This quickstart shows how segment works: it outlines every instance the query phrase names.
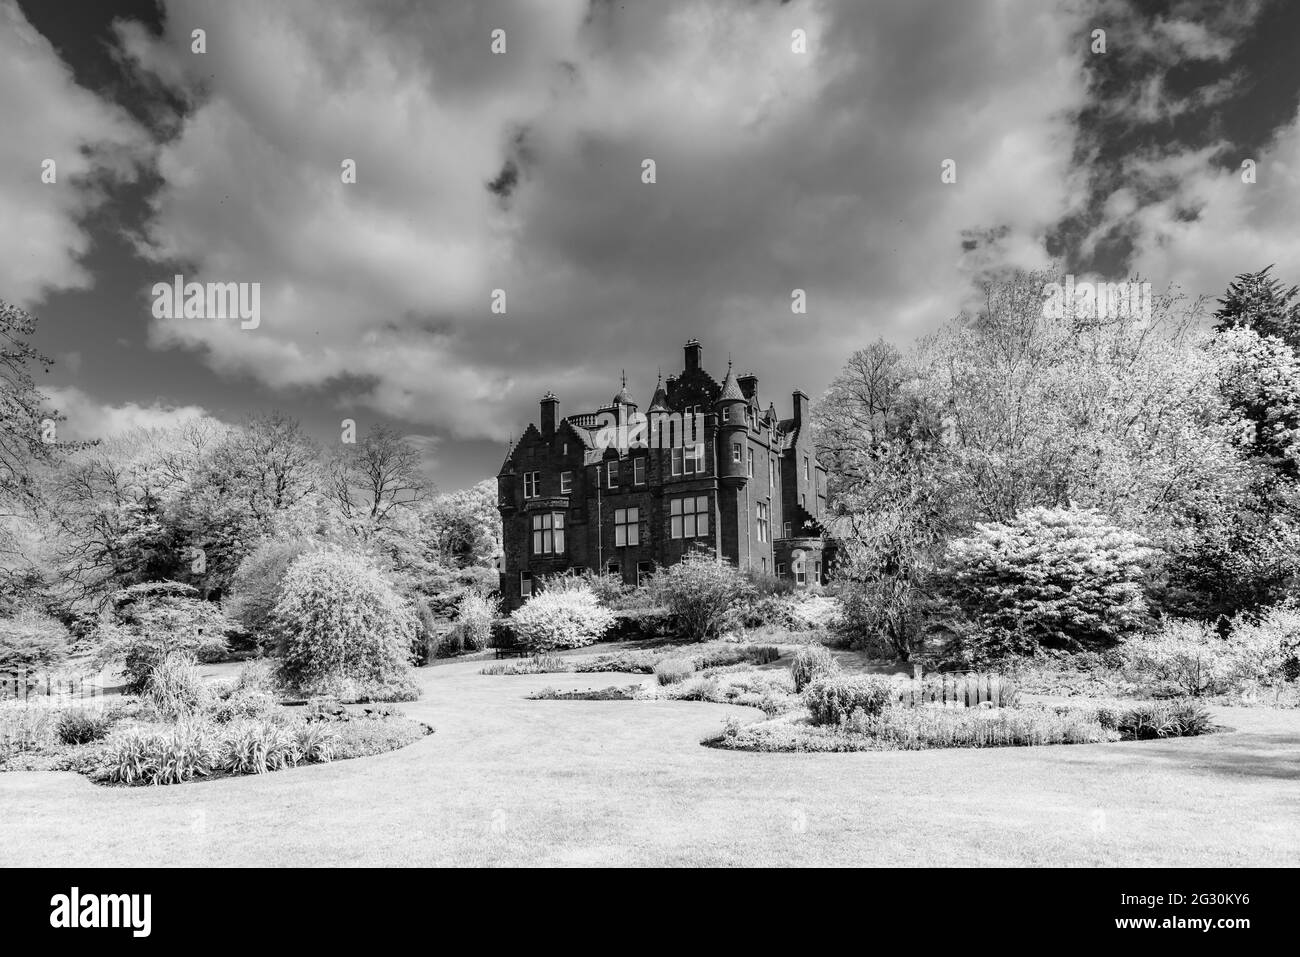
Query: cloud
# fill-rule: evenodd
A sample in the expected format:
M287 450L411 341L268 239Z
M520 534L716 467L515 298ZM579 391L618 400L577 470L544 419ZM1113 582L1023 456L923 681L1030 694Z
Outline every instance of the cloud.
M330 386L343 406L362 405L453 437L505 439L550 387L567 402L614 393L623 366L648 400L655 357L673 358L687 336L701 336L715 368L724 349L787 389L827 380L846 354L881 332L913 333L957 311L977 271L1008 265L1040 266L1049 227L1082 201L1072 165L1072 118L1088 95L1077 61L1085 33L1075 15L1032 1L866 5L687 0L662 5L595 3L357 4L324 19L313 4L169 0L162 38L124 24L119 42L136 68L190 104L157 160L163 182L138 245L166 281L180 264L190 280L262 282L262 324L256 331L207 320L157 320L150 331L153 346L196 349L213 368L282 388ZM792 289L807 291L809 315L791 315ZM207 54L190 53L190 30L207 29ZM493 289L506 290L507 314L488 310ZM488 50L494 28L506 30L507 53ZM342 160L357 161L357 183L341 183ZM657 183L640 181L644 159L656 161ZM956 161L957 183L939 180L945 159ZM796 28L809 37L806 55L791 50Z
M75 386L42 388L42 392L49 400L48 406L65 415L67 420L58 424L59 438L64 441L80 441L112 438L137 428L159 429L170 428L192 419L210 417L205 409L194 405L170 405L159 400L147 405L131 402L115 405L101 403Z
M90 248L90 237L82 225L84 216L105 200L107 183L133 179L150 146L147 137L122 109L77 86L70 71L47 40L29 24L13 0L0 0L0 111L4 132L0 139L0 265L0 297L29 308L53 291L90 287L93 279L80 262ZM41 182L45 160L54 160L55 183Z

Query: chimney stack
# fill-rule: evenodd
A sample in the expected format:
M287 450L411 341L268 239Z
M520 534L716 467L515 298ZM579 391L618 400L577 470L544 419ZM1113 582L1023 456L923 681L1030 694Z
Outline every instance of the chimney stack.
M548 391L540 401L540 427L543 436L549 439L555 434L559 401L553 392Z
M701 368L702 348L699 340L692 338L685 343L685 371L697 370Z
M751 372L747 372L738 378L738 383L746 399L757 402L758 377Z
M793 416L793 422L796 429L800 429L809 421L809 399L807 395L800 390L795 390L792 394Z

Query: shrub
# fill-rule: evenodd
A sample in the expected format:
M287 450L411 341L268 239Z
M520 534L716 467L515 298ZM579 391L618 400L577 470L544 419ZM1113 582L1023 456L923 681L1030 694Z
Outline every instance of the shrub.
M264 719L276 712L277 704L276 697L268 691L255 688L236 689L236 690L212 706L211 717L217 723L226 724L240 720L257 719Z
M791 665L791 671L796 692L801 692L810 684L822 678L840 674L840 665L828 649L819 644L801 647L796 653Z
M666 610L659 608L634 608L615 611L613 623L607 637L613 641L630 641L656 638L668 633L671 627L672 617Z
M683 560L651 579L651 587L657 600L673 615L682 628L684 637L698 641L713 639L720 635L734 611L746 604L753 594L753 587L735 567L726 562L717 560L707 549L687 552Z
M1288 652L1273 628L1242 624L1223 638L1212 625L1192 621L1170 620L1156 633L1132 639L1122 648L1126 667L1137 677L1151 679L1185 695L1198 696L1227 692L1236 683L1250 683L1281 679Z
M111 718L104 714L82 709L72 709L61 713L57 720L55 732L58 739L61 743L69 745L83 745L105 738L111 725Z
M891 704L894 696L891 682L888 678L872 675L855 676L834 676L821 678L806 687L803 692L804 700L810 712L813 723L820 725L834 725L843 723L856 713L871 716L878 715Z
M511 614L510 621L520 644L540 652L588 645L602 638L613 622L612 612L600 605L591 590L580 586L566 589L546 591L534 596Z
M1107 646L1141 630L1148 617L1142 586L1145 563L1156 554L1140 537L1112 525L1096 511L1071 508L1029 508L1007 523L980 524L972 536L952 542L948 551L948 593L978 628L984 644L975 657L987 661L1018 653L1031 653L1039 646L1077 650Z
M695 663L687 659L665 659L655 665L654 672L659 685L670 685L683 681L695 674Z
M305 724L293 729L292 749L295 756L293 763L324 763L332 761L337 744L335 737L330 731L318 724Z
M39 611L25 608L10 618L0 619L0 671L11 671L49 669L61 662L66 656L70 640L69 632L59 621Z
M467 592L459 604L456 622L452 630L457 634L457 643L461 649L476 651L486 648L490 640L492 623L499 611L498 602L473 592Z
M324 550L304 553L288 569L272 617L273 626L283 640L284 654L279 676L287 685L307 691L353 681L364 694L373 688L400 687L415 689L408 658L415 629L415 617L371 563L356 554Z
M1236 665L1239 676L1248 681L1293 680L1300 676L1300 604L1293 599L1252 614L1240 614L1231 621L1230 639L1236 650Z
M156 664L174 653L209 661L218 659L227 650L226 633L232 625L215 604L199 599L194 587L176 582L149 582L123 589L114 595L111 611L96 630L100 642L99 659L102 663L124 658L124 671L129 691L140 694Z
M28 707L16 704L0 704L0 756L37 750L47 746L55 740L55 713L52 709L41 707Z
M241 561L232 578L229 594L224 603L223 609L228 616L265 643L272 637L272 614L278 599L285 574L296 559L306 552L319 547L319 543L303 538L270 538L260 543Z
M270 693L275 693L277 685L274 667L268 661L254 661L245 663L240 669L235 680L233 691L264 691Z
M183 653L173 653L167 655L154 665L145 682L144 697L158 715L167 720L175 721L202 710L210 699L210 694L199 674L196 659L191 655Z

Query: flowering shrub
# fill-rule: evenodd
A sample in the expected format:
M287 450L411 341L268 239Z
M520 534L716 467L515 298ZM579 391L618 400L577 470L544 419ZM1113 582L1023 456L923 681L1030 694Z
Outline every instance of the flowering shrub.
M613 623L613 613L600 605L594 593L588 588L578 586L563 590L544 591L534 596L511 614L510 620L519 642L525 646L539 652L589 645L601 638Z
M970 650L976 660L995 660L1010 654L1032 654L1039 646L1080 650L1107 646L1142 629L1148 616L1142 585L1147 560L1156 553L1138 536L1114 526L1096 511L1072 508L1034 508L1021 512L1009 523L978 524L975 535L952 542L948 553L949 593L978 628L982 647Z
M408 657L416 627L414 616L374 566L361 556L340 551L313 551L302 554L287 570L272 616L273 627L282 638L284 653L279 675L286 684L308 692L325 684L340 683L356 686L356 697L363 697L368 687L413 686Z
M460 647L466 650L481 650L487 647L491 634L491 626L499 611L498 602L471 591L465 594L458 606L457 618L453 630L457 633Z
M1300 605L1293 599L1251 615L1244 613L1239 615L1232 621L1231 634L1233 642L1241 647L1239 665L1247 680L1266 680L1277 677L1293 681L1300 676Z

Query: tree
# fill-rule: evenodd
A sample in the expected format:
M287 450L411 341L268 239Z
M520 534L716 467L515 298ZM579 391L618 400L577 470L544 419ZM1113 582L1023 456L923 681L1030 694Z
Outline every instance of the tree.
M123 658L129 690L136 692L142 690L156 666L170 655L193 655L204 659L226 651L226 634L232 625L215 604L198 598L196 589L179 582L163 581L141 583L121 590L113 596L111 612L107 613L96 635L99 641L98 657L103 664Z
M377 699L387 689L400 688L403 697L414 690L408 661L417 625L413 614L371 562L361 555L333 549L304 552L292 563L286 573L272 615L273 626L280 637L283 655L280 673L286 684L308 693L333 693Z
M732 613L754 597L754 588L735 566L720 560L708 549L696 549L687 553L680 562L669 567L652 578L650 588L656 599L662 603L680 624L686 637L697 642L717 638L729 621Z
M363 540L367 540L375 531L391 521L395 515L411 508L425 496L428 484L422 471L422 457L419 450L396 431L385 426L372 427L359 443L346 447L335 456L330 465L327 480L329 492L342 519L351 531Z
M1272 264L1255 273L1243 273L1235 277L1219 302L1219 308L1215 313L1217 331L1224 332L1235 329L1249 328L1262 337L1275 337L1296 350L1300 349L1300 287L1285 288L1280 280L1269 275Z

